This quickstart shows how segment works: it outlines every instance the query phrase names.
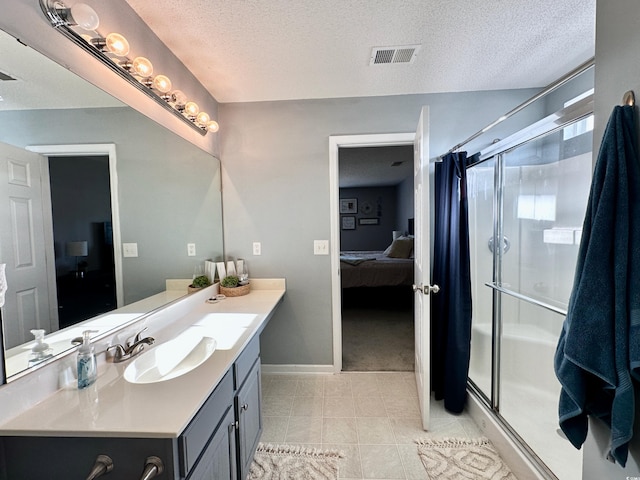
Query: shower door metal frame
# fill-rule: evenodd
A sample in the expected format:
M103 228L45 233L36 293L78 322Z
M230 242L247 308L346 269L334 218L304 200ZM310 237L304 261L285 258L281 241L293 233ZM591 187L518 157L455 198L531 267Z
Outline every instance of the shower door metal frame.
M520 446L524 456L547 478L557 478L536 453L500 413L500 380L502 324L502 295L507 295L562 315L567 315L565 310L508 289L502 285L502 263L504 251L504 202L505 160L504 155L530 142L554 133L593 114L593 94L571 106L561 110L502 141L492 145L480 153L480 160L466 167L472 168L491 159L495 160L494 169L493 215L493 281L484 284L492 290L492 340L491 363L491 391L488 395L469 378L468 389L485 404L494 415L495 419L511 439Z

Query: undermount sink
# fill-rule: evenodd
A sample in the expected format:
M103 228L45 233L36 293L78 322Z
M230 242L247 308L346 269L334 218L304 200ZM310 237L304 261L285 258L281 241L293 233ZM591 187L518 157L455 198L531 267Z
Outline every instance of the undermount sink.
M124 372L124 379L131 383L141 384L161 382L175 378L191 371L207 360L216 349L217 343L214 338L204 335L203 328L191 327L172 339L141 354L128 365Z

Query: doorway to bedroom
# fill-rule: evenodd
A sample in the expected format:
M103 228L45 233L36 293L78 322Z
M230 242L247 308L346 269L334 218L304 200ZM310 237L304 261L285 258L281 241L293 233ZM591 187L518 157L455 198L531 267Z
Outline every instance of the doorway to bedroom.
M377 145L338 148L339 240L340 264L342 371L414 371L414 295L412 287L414 277L413 238L414 202L413 168L414 160L413 143L399 145Z

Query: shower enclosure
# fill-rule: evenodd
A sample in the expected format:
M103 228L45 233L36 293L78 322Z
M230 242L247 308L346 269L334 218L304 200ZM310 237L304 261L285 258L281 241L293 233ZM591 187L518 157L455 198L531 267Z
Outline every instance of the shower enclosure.
M550 122L542 121L482 152L480 161L468 169L469 220L473 307L471 358L469 377L472 390L485 402L512 437L549 477L569 480L580 479L582 467L581 453L558 433L558 402L560 387L553 370L553 358L569 299L591 180L592 164L592 135L590 129L592 105L589 96L571 108L563 110Z

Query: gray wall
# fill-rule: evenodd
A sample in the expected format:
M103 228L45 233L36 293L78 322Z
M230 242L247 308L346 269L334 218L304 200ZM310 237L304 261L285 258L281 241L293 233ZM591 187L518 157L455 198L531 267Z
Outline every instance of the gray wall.
M413 177L409 177L397 186L398 201L397 210L397 222L394 230L398 230L408 234L408 220L413 219L415 215Z
M225 248L228 256L247 258L252 277L286 277L288 293L262 336L262 359L265 364L330 365L332 358L331 278L329 256L313 256L313 239L330 239L329 182L329 135L415 132L422 105L429 105L431 125L430 152L434 158L534 94L533 90L464 93L227 104L220 105L220 120L224 128L220 146L223 169L223 189ZM542 107L535 106L527 112L495 129L494 134L502 137L527 125L542 111ZM251 256L253 241L262 242L262 256Z
M392 242L392 232L395 228L397 221L397 188L393 186L383 187L340 188L339 198L356 198L358 203L358 212L354 214L345 214L340 216L350 216L355 217L355 230L340 230L340 250L366 250L370 251L385 250ZM360 225L360 219L373 219L378 219L378 225ZM365 214L362 210L364 202L368 202L372 209L371 213Z
M123 270L125 303L130 303L165 290L165 278L191 278L195 265L209 258L216 258L222 255L222 210L220 188L220 169L218 160L130 108L102 108L98 109L77 109L0 112L0 141L19 147L29 145L114 143L116 147L121 236L122 242L138 242L139 258L123 258ZM187 243L196 243L197 257L187 257ZM33 124L46 125L46 128L32 128Z
M640 9L637 0L618 0L614 2L597 1L596 25L595 115L594 138L594 152L598 151L607 122L614 106L620 104L625 91L633 89L640 98L640 63L637 58L640 47ZM611 463L604 458L609 448L610 430L598 421L590 421L590 433L584 446L583 469L583 480L622 479L640 476L640 439L638 435L640 428L640 391L636 386L636 421L635 430L636 436L632 441L626 468L622 469L619 465Z

